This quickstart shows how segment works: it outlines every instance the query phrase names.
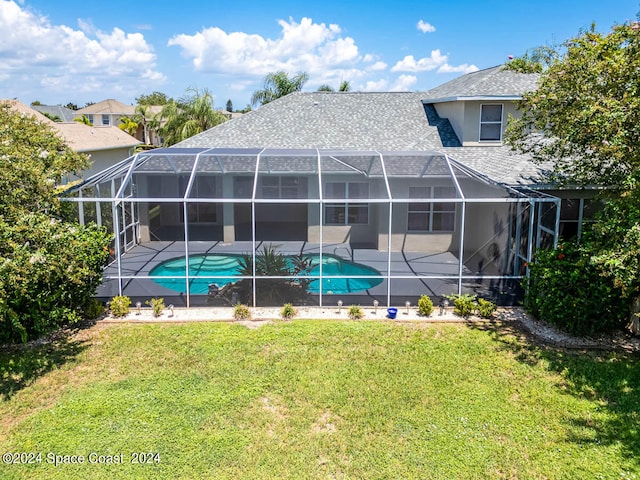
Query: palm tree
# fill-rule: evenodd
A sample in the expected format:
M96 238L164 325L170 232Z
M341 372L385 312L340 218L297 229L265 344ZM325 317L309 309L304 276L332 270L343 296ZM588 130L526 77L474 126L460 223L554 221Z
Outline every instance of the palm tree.
M350 90L350 82L348 81L342 81L340 84L338 91L341 92L349 92ZM320 92L335 92L334 88L327 84L323 84L318 87L317 91Z
M282 71L267 74L264 79L264 88L253 93L251 100L252 105L258 104L263 105L291 93L301 90L303 86L309 78L308 74L304 72L299 73L290 79L286 72Z
M144 104L138 104L135 108L135 113L133 119L140 125L142 125L142 132L143 136L142 140L143 144L149 144L149 133L150 125L153 120L153 114L151 110L150 105Z
M123 115L120 119L120 123L117 127L130 135L134 136L136 132L138 127L138 123L132 119Z
M89 118L85 115L82 115L79 117L74 118L74 121L77 122L90 126L92 126L93 125Z
M200 91L195 88L187 89L188 94L178 101L171 101L164 106L161 113L162 120L164 120L164 125L159 129L164 138L164 146L172 145L192 136L205 131L227 120L221 112L215 110L213 104L213 95L206 89Z

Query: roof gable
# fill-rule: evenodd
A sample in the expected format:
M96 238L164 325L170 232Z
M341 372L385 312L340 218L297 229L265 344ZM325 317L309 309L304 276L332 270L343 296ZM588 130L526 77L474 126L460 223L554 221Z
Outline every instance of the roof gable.
M128 105L113 99L107 99L78 110L77 112L81 114L110 114L133 115L135 112L135 106L131 105Z

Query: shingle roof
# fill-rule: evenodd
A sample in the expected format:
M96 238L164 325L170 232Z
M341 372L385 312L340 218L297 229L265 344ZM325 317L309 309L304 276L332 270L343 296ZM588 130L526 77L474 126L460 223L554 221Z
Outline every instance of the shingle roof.
M8 103L12 109L32 116L38 120L49 125L55 130L57 130L68 145L74 150L80 152L87 152L110 149L129 148L142 143L118 128L113 126L105 127L92 127L78 122L62 123L52 121L37 111L15 100L0 100L0 102Z
M483 96L518 97L524 92L535 88L539 77L535 74L522 74L495 67L462 76L427 92L419 93L299 92L288 95L246 114L179 143L175 147L282 148L304 148L397 151L441 151L497 182L512 185L530 185L544 181L545 168L533 164L529 156L514 153L509 147L484 146L463 147L447 119L440 118L429 101L447 98L463 98Z
M430 101L468 97L520 97L524 92L535 90L539 79L539 74L525 74L503 69L501 65L463 75L426 92L424 99Z
M63 122L71 122L78 116L76 111L70 109L66 107L59 105L32 105L31 108L38 111L43 114L45 113L53 116L57 116Z
M127 105L114 99L107 99L78 110L77 113L82 114L112 114L133 115L135 112L135 106L131 105Z

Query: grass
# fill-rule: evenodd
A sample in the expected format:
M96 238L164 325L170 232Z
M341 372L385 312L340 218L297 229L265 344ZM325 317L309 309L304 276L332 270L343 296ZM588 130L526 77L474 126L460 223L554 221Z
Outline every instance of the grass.
M0 478L72 479L77 478L212 478L231 479L292 478L422 478L445 479L504 478L638 478L640 454L640 370L637 358L616 354L581 355L533 347L503 328L483 330L461 325L420 325L367 322L292 321L249 330L239 325L207 323L176 325L99 325L51 345L0 351L0 452L41 452L41 462L30 465L0 465ZM58 465L48 463L47 453L62 455L123 455L124 464ZM149 464L130 464L133 452L149 452Z

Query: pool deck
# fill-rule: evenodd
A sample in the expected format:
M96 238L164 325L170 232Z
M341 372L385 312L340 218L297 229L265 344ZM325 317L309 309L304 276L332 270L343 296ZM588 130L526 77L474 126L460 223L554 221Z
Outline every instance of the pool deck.
M420 295L427 294L433 298L457 292L459 267L458 258L451 252L428 253L422 252L391 252L390 273L392 277L399 276L409 278L391 278L394 301L399 303L404 298L415 301ZM137 277L124 279L124 294L134 299L148 299L152 297L163 297L171 300L177 306L183 306L183 295L157 284L152 279L139 277L148 277L152 269L162 262L185 256L185 242L177 241L151 242L134 246L122 255L121 262L122 277ZM387 252L365 248L353 248L348 244L324 244L321 252L325 255L335 255L349 261L369 266L386 275L389 268L389 260ZM231 244L191 241L189 245L189 254L240 254L252 251L252 242L235 242ZM344 298L345 304L352 301L367 304L376 298L385 306L387 298L387 283L386 278L382 283L364 292L338 295ZM319 254L319 245L300 242L257 242L258 251L265 245L272 244L277 247L278 252L288 255L302 254ZM118 294L117 280L107 280L98 290L98 297L109 298ZM118 265L115 261L105 269L105 277L118 277ZM206 295L192 295L191 305L206 304ZM335 304L335 295L323 294L323 304ZM463 275L472 275L471 270L463 265ZM420 276L438 277L436 278L417 278ZM483 278L481 273L477 279Z

